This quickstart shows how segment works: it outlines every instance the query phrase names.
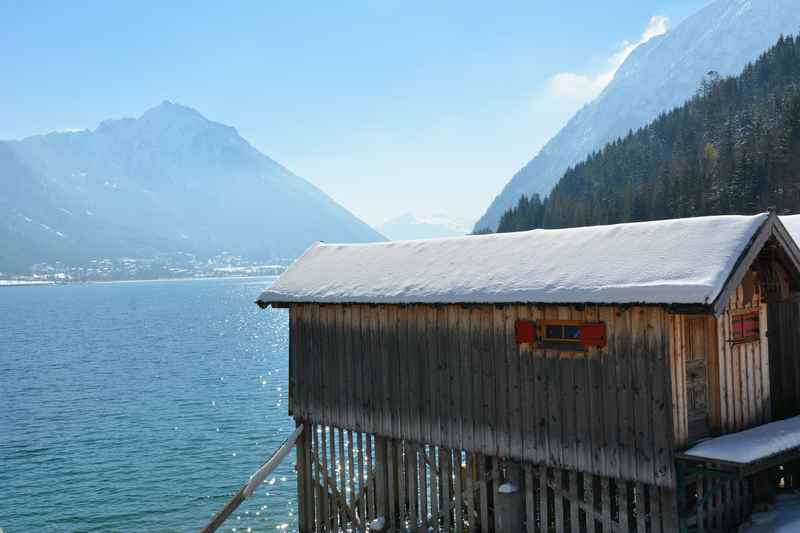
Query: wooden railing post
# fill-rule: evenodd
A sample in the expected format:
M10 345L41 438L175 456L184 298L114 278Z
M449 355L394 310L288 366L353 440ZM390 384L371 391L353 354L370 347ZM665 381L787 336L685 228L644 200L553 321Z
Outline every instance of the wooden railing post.
M509 462L506 466L505 482L494 487L495 491L494 498L495 504L494 513L496 533L516 533L524 530L524 494L522 490L523 478L522 470L518 465Z
M377 517L383 517L387 522L389 518L388 501L387 497L388 491L388 472L387 449L387 438L376 435L375 440L376 468L376 513Z
M312 533L314 529L313 520L313 497L312 488L309 483L311 468L309 460L310 431L305 431L298 439L296 445L296 467L297 483L298 505L298 529L300 533ZM299 419L295 419L297 427L303 424Z

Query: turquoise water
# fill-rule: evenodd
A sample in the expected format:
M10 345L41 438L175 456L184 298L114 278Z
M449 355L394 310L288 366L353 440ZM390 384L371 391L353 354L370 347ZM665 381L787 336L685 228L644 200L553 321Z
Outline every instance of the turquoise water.
M285 310L259 310L252 302L270 279L232 279L53 286L0 289L0 527L6 532L109 532L198 531L295 427L287 414L288 318ZM272 531L295 528L295 480L291 457L224 526L223 531Z

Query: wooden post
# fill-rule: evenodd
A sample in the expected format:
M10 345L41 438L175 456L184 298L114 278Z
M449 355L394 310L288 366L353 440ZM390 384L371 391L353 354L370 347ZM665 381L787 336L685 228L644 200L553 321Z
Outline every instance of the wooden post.
M448 448L444 448L440 450L439 458L440 460L440 488L441 500L442 526L444 531L451 531L452 516L451 505L452 497L451 499L452 473L452 451Z
M549 496L550 490L548 486L548 473L546 465L541 465L539 469L540 495L539 504L540 502L540 517L541 529L544 531L550 531L550 515Z
M465 478L464 470L462 467L462 450L455 450L454 457L453 469L455 473L454 480L455 505L454 514L454 530L460 533L463 529L464 522L463 513L463 500L462 483Z
M753 501L755 505L764 504L774 504L775 502L776 481L777 477L775 469L768 469L755 475L753 478Z
M533 533L535 525L534 495L533 478L530 465L526 463L523 468L524 482L524 495L525 529L526 533Z
M684 533L688 532L686 501L686 483L684 465L680 462L676 462L676 477L677 501L674 510L677 514L678 520L678 528L680 533Z
M303 424L298 424L295 430L270 458L256 471L234 496L211 520L205 528L203 528L202 533L214 533L239 506L239 505L249 497L264 480L268 476L277 468L295 446L298 439L302 433L304 428Z
M523 476L521 468L517 465L509 463L506 467L506 474L504 482L495 487L494 499L495 505L494 513L496 533L517 533L524 530L523 522L525 517L523 483Z
M388 523L389 517L388 502L387 498L388 490L388 473L387 450L387 439L383 437L375 436L376 476L376 517L383 517Z
M309 474L306 451L308 447L309 437L309 432L305 431L298 439L296 445L296 464L295 468L297 477L298 509L298 526L300 533L310 533L313 529L308 517L308 513L310 508L307 479ZM301 420L295 419L297 426L301 426Z
M397 494L397 466L396 451L398 442L391 439L386 439L387 445L387 461L388 477L387 481L388 487L388 510L387 523L389 528L393 530L397 528L397 503L398 499Z
M579 522L579 506L576 501L569 501L569 526L572 531L580 531ZM578 473L574 470L570 470L569 473L568 486L566 489L577 496L579 494Z

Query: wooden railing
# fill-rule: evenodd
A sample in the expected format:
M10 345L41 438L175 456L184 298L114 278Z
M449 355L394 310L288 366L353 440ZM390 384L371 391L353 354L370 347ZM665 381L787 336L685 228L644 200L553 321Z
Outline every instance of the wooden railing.
M307 430L298 445L298 528L301 533L356 531L412 531L489 533L506 531L533 533L580 531L588 533L658 533L675 531L674 490L645 484L499 458L469 451L429 445L303 421ZM516 496L508 496L507 485L512 484Z
M234 496L212 519L206 527L202 529L202 533L214 533L224 522L256 489L264 480L268 476L280 465L295 445L302 432L304 427L301 423L294 431L263 465L256 471Z

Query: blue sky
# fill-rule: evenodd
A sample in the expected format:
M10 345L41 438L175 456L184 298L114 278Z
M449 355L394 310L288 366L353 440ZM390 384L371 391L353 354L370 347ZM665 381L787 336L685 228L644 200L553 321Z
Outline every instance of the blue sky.
M259 1L214 2L84 1L79 2L0 0L0 140L64 129L93 128L103 119L137 115L167 99L193 107L211 119L233 126L256 147L315 184L372 225L410 210L421 217L439 212L471 224L510 178L582 104L598 92L626 52L645 36L664 31L709 2L705 0L623 0L548 2L295 2Z

